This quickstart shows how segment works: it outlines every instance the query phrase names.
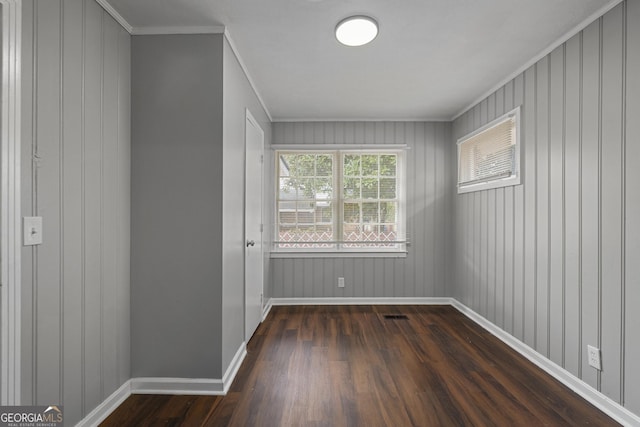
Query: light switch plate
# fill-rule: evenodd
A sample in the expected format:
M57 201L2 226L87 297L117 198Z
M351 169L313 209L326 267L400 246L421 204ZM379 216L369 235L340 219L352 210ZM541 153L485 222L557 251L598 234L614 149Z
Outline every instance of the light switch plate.
M32 245L38 245L43 243L43 225L42 217L23 217L23 245L27 246Z

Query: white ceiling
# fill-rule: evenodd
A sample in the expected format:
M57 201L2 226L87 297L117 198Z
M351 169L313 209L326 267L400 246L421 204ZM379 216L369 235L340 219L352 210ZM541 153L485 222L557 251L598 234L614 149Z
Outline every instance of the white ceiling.
M274 120L392 120L396 119L449 120L553 46L620 1L617 0L240 0L106 0L116 12L132 26L134 33L176 31L176 27L205 27L225 26L258 92ZM343 47L334 38L334 27L342 19L353 14L365 14L376 18L380 25L379 35L371 44L358 48Z

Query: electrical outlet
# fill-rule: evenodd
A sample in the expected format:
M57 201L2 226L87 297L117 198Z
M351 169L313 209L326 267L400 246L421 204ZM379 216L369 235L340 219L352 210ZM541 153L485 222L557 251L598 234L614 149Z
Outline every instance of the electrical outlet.
M601 370L601 356L600 349L597 348L590 345L588 345L588 361L589 365L598 370Z
M339 277L338 280L338 287L340 288L344 288L345 286L344 277Z

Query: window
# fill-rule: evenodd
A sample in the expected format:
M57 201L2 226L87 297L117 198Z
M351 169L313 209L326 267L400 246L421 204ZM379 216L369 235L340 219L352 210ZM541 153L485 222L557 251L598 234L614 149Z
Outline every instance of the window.
M276 205L277 231L273 249L280 252L405 252L404 206L403 151L396 150L373 151L351 150L308 150L276 151L277 195Z
M519 184L520 180L519 107L514 110L495 120L474 132L458 140L458 193L468 192Z

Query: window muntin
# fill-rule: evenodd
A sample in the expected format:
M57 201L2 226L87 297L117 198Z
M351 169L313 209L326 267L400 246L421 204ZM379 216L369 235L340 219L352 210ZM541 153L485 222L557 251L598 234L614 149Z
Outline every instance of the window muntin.
M277 251L301 250L313 252L318 251L405 251L404 235L402 164L404 152L397 150L367 151L357 150L317 151L303 150L287 151L276 152L277 165L276 240L273 247Z
M470 134L458 140L458 193L519 184L520 180L519 166L520 162L519 129L519 107Z

